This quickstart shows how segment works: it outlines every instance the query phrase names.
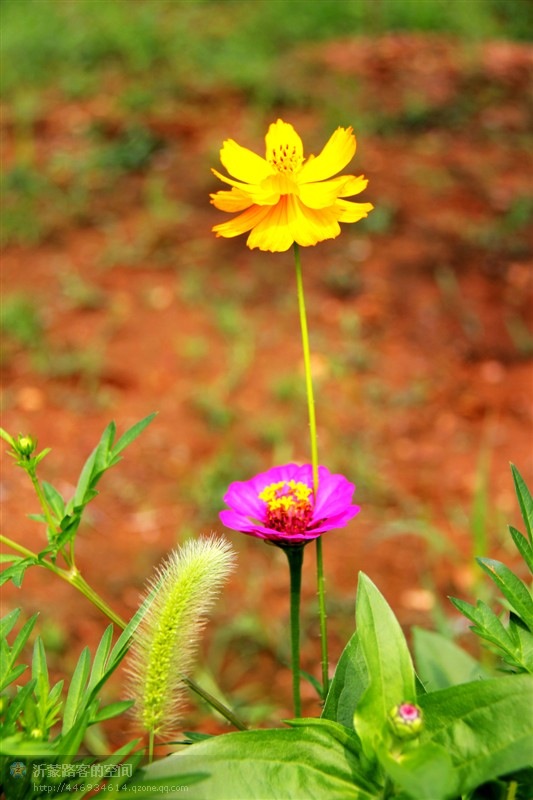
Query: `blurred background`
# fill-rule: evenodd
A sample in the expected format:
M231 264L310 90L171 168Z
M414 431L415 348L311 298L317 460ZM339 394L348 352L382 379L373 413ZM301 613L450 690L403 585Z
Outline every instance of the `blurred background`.
M244 239L215 239L210 227L227 217L210 206L208 194L222 187L211 172L227 137L264 155L264 134L278 117L295 125L307 153L318 153L336 127L353 125L359 147L348 172L370 179L362 201L376 205L367 221L344 227L340 238L302 251L312 348L321 462L355 481L361 513L346 529L324 535L332 670L352 630L357 571L363 570L378 584L405 626L426 625L464 641L467 629L446 596L491 598L491 590L472 560L480 554L513 560L505 525L521 526L508 462L515 463L530 486L533 481L532 439L533 333L531 306L533 6L529 0L255 0L3 0L1 5L2 173L2 343L3 425L11 434L30 433L52 451L41 464L41 476L70 498L82 466L111 418L120 432L155 410L159 416L105 478L78 537L78 561L85 576L124 617L133 614L145 580L170 548L188 537L223 529L217 518L227 484L279 463L310 460L293 255L250 252ZM226 532L239 554L239 566L208 629L197 679L220 693L253 724L267 725L290 713L287 570L283 553L237 533ZM98 641L107 622L82 596L36 569L27 572L22 588L4 587L3 605L42 611L39 628L58 673L68 677L84 644ZM1 478L2 527L7 535L37 550L45 544L44 531L25 514L39 511L26 476L4 457ZM303 668L320 676L313 547L308 547L304 567ZM192 705L184 726L210 728L202 709ZM312 687L304 688L305 712L318 713Z

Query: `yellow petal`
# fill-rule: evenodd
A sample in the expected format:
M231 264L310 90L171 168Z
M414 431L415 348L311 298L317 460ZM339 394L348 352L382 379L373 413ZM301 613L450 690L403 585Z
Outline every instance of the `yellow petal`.
M278 170L291 172L299 169L303 159L303 145L301 139L294 129L293 126L278 119L276 123L271 124L265 138L266 146L266 158L268 162L276 165Z
M234 180L223 175L213 168L212 172L222 181L232 186L250 198L251 202L260 205L272 205L279 201L279 192L276 185L265 179L262 185L244 183Z
M291 229L295 241L302 246L312 246L323 240L335 238L340 234L341 230L337 220L338 215L334 206L322 209L306 208L298 198L292 197L289 200L289 217Z
M260 156L248 149L239 145L233 140L230 139L225 141L220 152L220 158L223 165L229 174L242 181L258 184L266 177L273 172L273 168Z
M263 218L269 213L270 207L262 207L253 205L238 216L226 222L214 226L212 230L219 237L231 238L247 232L260 223Z
M356 203L340 199L336 202L335 207L338 211L338 218L340 222L356 222L363 218L367 217L369 212L375 207L370 203Z
M300 170L298 177L299 183L319 181L330 178L345 168L354 156L356 148L356 142L352 127L346 129L339 127L332 135L321 152L317 157L310 157Z
M353 176L341 176L331 180L318 182L299 184L299 195L303 204L309 208L318 209L329 207L341 196L350 196L352 192L345 193L345 184L351 181Z
M220 210L233 213L247 209L253 204L252 200L246 195L238 189L233 188L229 191L220 191L210 195L212 204Z
M368 181L364 176L347 176L348 179L337 196L342 197L350 197L360 193L367 187Z
M251 249L257 248L263 251L278 252L285 252L290 248L294 241L289 222L287 210L288 202L288 197L283 197L277 205L269 209L267 213L261 221L252 229L247 241L247 246Z

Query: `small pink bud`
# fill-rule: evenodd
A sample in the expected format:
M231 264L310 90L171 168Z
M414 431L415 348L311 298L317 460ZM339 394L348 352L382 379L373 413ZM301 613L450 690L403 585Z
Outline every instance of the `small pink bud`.
M421 709L416 704L409 702L402 702L394 707L389 714L389 721L394 732L398 737L403 739L412 738L418 735L423 725L423 718Z

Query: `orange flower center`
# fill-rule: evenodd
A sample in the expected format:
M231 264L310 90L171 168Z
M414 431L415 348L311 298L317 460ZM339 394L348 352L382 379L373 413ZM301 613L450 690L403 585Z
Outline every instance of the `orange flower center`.
M277 482L269 485L257 496L267 504L266 523L268 527L281 532L290 533L302 533L306 531L313 516L313 507L310 498L312 494L312 489L304 483L292 480Z

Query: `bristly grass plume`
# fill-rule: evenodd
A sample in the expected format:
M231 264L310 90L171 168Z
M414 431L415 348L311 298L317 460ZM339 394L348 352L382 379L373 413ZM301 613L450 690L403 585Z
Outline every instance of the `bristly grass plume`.
M176 729L183 702L184 686L183 680L191 669L207 614L211 609L223 583L233 569L235 561L234 551L224 538L212 537L191 540L170 554L149 583L147 595L154 594L153 600L138 629L131 650L129 671L131 696L135 699L134 713L141 726L149 732L152 747L154 737L164 735Z

